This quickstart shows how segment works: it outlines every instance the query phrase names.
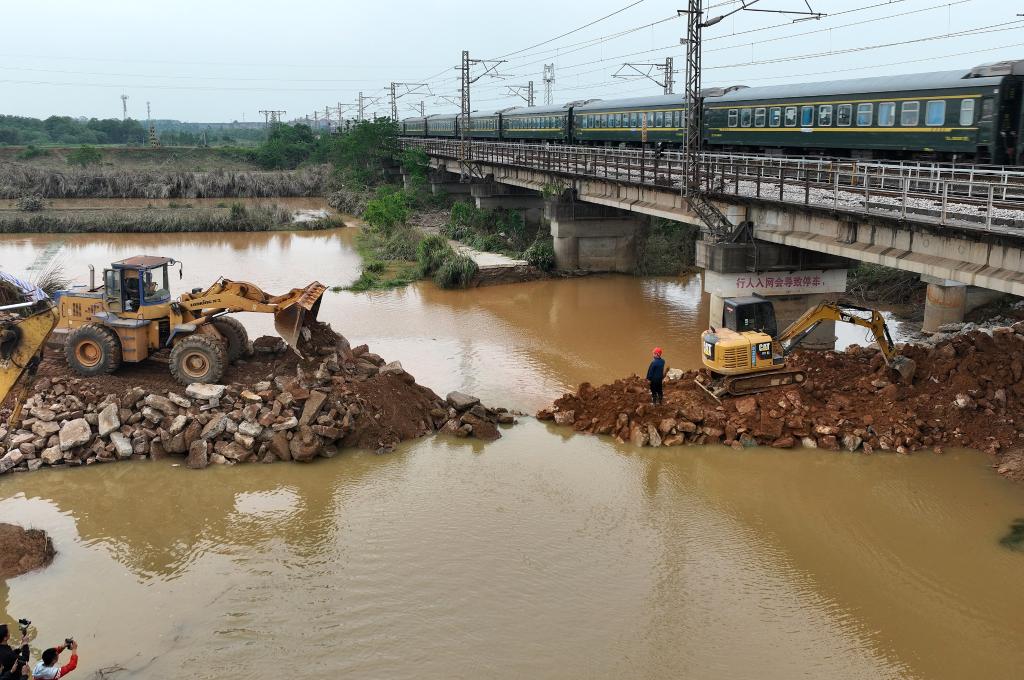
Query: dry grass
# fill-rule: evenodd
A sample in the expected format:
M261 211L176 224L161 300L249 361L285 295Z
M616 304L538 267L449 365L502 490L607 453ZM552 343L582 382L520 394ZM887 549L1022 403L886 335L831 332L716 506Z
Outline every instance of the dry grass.
M128 170L117 168L70 168L63 170L47 169L24 163L0 163L0 199L11 199L30 194L52 199L57 198L220 198L293 197L318 196L324 193L329 173L326 165L289 171L264 172L258 171L216 170L207 172L149 169Z
M46 210L34 213L14 211L0 211L0 233L163 233L186 232L250 232L286 229L325 228L318 223L293 223L291 211L275 206L257 206L238 209L224 208L143 208L84 210Z

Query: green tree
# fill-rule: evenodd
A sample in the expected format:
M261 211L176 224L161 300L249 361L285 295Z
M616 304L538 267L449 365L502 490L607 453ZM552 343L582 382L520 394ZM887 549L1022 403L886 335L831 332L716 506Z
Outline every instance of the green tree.
M91 146L85 145L70 152L67 156L67 163L71 165L77 165L83 167L100 163L102 159L102 153L97 149Z

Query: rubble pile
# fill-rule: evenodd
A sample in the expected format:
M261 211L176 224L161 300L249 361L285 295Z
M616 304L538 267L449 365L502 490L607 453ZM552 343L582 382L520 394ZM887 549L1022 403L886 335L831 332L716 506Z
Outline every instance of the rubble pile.
M92 464L117 460L184 456L187 467L204 468L211 464L289 461L306 462L318 457L332 457L345 447L369 448L381 453L392 451L399 442L437 431L486 440L500 438L499 424L512 424L515 417L504 409L487 409L476 398L453 391L445 401L418 383L397 361L387 362L364 346L353 347L326 324L316 322L302 329L299 345L302 359L278 337L264 336L253 342L249 357L231 370L236 381L221 385L192 384L183 389L167 377L166 366L124 368L112 375L94 380L70 376L61 358L47 358L19 421L10 431L0 424L0 474L15 470L36 470L44 466ZM0 416L5 423L9 409Z
M686 372L665 384L664 403L652 406L646 381L635 376L597 387L584 382L574 394L566 394L536 416L587 433L608 435L638 446L702 445L800 447L868 453L881 449L904 454L920 450L940 452L947 446L977 449L993 455L1000 473L1024 480L1024 372L1024 321L1011 326L962 332L930 346L905 345L900 352L917 363L912 384L898 384L877 348L850 347L846 352L796 352L791 358L792 366L806 370L807 380L804 384L742 397L727 397L720 404L692 383L696 372Z

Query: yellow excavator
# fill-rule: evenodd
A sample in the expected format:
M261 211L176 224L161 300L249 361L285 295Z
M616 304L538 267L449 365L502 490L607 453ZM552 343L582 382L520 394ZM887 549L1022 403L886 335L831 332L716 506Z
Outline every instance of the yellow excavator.
M69 365L79 375L89 377L113 372L123 363L138 363L165 349L169 349L168 363L171 374L182 384L219 382L228 364L243 356L248 345L247 329L230 313L253 312L273 314L277 332L296 352L301 329L308 319L316 318L325 288L319 281L274 297L254 284L222 278L206 289L197 288L172 300L170 290L170 268L178 264L181 278L181 263L171 258L150 256L136 256L112 263L103 273L102 285L96 285L94 268L90 266L90 285L57 292L54 297L61 316L57 333L65 335L64 352Z
M723 303L723 318L720 326L713 326L702 334L702 360L705 368L695 378L695 383L717 400L726 395L736 396L756 393L783 386L803 383L807 377L802 370L787 368L787 356L822 322L833 321L853 324L869 329L877 343L886 363L895 374L897 380L911 382L916 367L912 359L898 355L883 316L878 311L850 304L823 302L810 309L779 334L771 300L756 296L725 299Z
M8 423L16 422L20 417L21 406L28 391L31 387L33 378L41 360L46 343L58 322L58 314L50 299L37 299L0 306L0 404L8 397L20 380L22 384L15 401L14 408Z

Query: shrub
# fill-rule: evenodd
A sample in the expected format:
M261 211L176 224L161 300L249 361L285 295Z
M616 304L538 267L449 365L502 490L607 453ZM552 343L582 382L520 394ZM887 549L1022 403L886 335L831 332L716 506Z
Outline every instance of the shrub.
M455 253L444 236L437 234L425 237L419 244L417 251L417 256L420 273L424 276L431 276L440 268L444 261L453 257Z
M368 202L363 213L363 219L372 226L386 231L399 224L404 224L408 218L409 211L404 194L389 187L381 187L373 199Z
M382 273L386 269L386 265L383 261L377 260L368 260L364 266L364 271L366 271L374 274L378 274Z
M66 158L68 165L77 165L83 167L99 164L102 159L102 153L93 146L84 145L68 153Z
M525 259L533 266L546 272L552 271L555 267L555 254L552 239L536 240L524 253Z
M472 258L461 254L456 254L444 261L435 273L433 279L436 285L442 288L467 288L470 284L478 271L478 266Z
M41 149L33 145L29 145L24 150L17 154L16 158L20 160L28 160L49 155L49 151L45 149Z
M18 210L29 212L36 212L42 210L44 207L44 201L39 195L27 195L19 198L16 203Z
M247 210L245 205L235 202L230 205L229 219L233 221L243 221L247 216Z

